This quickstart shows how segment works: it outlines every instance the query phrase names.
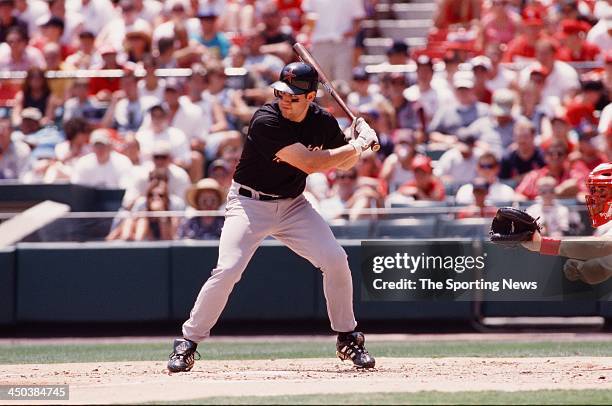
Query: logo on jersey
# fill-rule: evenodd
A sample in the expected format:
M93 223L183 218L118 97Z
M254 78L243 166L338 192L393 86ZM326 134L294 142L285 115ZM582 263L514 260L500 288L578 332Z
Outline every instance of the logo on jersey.
M323 145L318 146L308 145L307 148L310 151L316 151L321 150L323 149ZM280 163L283 162L279 157L275 155L272 160L272 161L276 163Z
M608 211L604 214L604 218L607 219L608 219L612 218L612 204L609 204Z

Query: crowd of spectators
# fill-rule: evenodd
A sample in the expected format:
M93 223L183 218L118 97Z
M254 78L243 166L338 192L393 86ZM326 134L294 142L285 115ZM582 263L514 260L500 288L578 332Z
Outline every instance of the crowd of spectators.
M373 69L360 63L368 33L360 22L376 18L376 0L0 0L0 72L23 71L26 77L18 82L7 75L0 83L0 178L29 183L70 182L93 187L126 189L121 212L134 214L116 219L107 239L142 240L219 237L222 219L197 215L197 211L222 209L253 111L275 98L268 85L276 80L283 65L295 59L290 46L296 41L307 43L351 108L378 132L382 148L378 153L366 153L353 170L309 175L306 193L313 206L327 218L377 218L370 208L440 205L458 205L457 218L493 216L496 206L519 201L534 201L530 211L543 219L546 233L558 235L569 232L570 214L558 199L584 202L585 179L590 169L612 157L612 3L604 0L440 0L425 47L412 48L398 38L387 50L386 59ZM335 115L343 129L351 124L329 95L320 90L316 101ZM185 212L185 216L158 216L151 212ZM166 70L190 67L189 76Z

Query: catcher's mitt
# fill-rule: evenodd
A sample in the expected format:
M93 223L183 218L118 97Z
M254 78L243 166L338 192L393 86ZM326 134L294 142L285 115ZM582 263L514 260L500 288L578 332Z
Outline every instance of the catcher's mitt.
M499 208L491 224L490 239L492 242L510 245L514 245L524 241L530 241L536 231L540 231L540 227L536 219L524 211L510 207Z

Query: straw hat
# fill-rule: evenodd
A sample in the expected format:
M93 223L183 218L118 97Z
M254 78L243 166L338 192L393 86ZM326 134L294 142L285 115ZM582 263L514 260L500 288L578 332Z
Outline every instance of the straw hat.
M189 188L186 194L186 199L189 205L197 209L197 199L199 191L207 190L211 190L217 193L219 197L220 202L223 203L224 199L224 194L223 190L219 184L215 179L209 178L204 178L199 181L194 185Z

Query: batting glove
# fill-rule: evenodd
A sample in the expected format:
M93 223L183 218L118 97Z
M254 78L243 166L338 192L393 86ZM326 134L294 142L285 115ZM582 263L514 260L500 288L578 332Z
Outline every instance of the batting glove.
M357 134L357 137L353 139L350 143L361 150L361 151L365 151L373 145L378 143L379 141L375 131L371 128L363 118L359 117L353 123L353 134Z

